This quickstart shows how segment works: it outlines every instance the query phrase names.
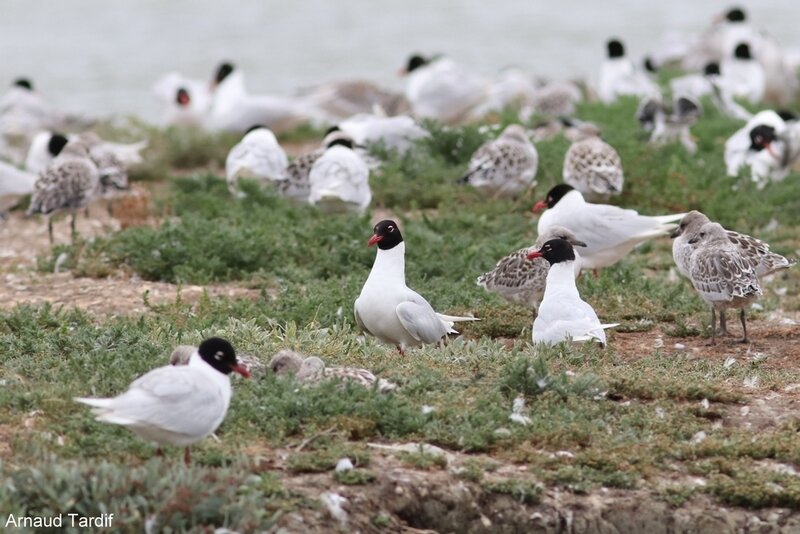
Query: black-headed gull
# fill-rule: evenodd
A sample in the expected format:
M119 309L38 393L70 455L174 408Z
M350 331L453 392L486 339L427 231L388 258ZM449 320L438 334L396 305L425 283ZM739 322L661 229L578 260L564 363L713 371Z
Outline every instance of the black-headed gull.
M756 270L753 266L741 253L737 245L731 241L727 231L717 223L709 222L702 225L687 241L691 249L688 264L688 277L699 296L711 306L711 316L712 344L716 343L716 324L715 311L721 311L721 326L724 331L726 326L722 317L728 308L739 308L743 332L742 342L748 342L745 314L745 307L762 294Z
M758 103L763 100L765 88L765 78L763 68L759 62L752 56L750 44L742 41L735 48L732 55L724 59L720 64L721 74L733 97L745 98L751 103Z
M511 124L505 128L498 138L486 142L477 149L470 159L468 172L459 180L480 190L493 197L514 197L536 186L535 176L538 168L538 153L523 127L518 124Z
M238 178L254 178L263 184L285 181L288 162L287 154L279 144L273 132L263 126L253 126L244 136L241 141L231 148L226 159L226 177L229 189L232 195L237 196L241 194L238 190Z
M468 118L473 110L487 98L490 86L487 81L465 69L448 57L430 58L415 55L408 59L407 67L400 72L408 77L405 93L415 117L434 119L447 124L453 124L461 122Z
M97 166L90 155L89 148L79 140L69 142L54 160L40 175L35 184L29 207L27 211L29 215L38 213L47 216L49 241L53 242L52 222L51 215L59 211L69 211L72 215L71 227L73 239L75 238L75 221L76 211L87 206L99 192L100 184L100 174Z
M231 63L224 63L218 67L214 78L211 105L206 123L207 127L213 130L221 130L233 132L244 132L255 124L261 124L276 132L286 131L305 123L321 123L327 120L324 114L310 105L297 98L268 95L255 95L248 92L245 86L243 73Z
M454 322L478 320L474 318L449 316L437 313L425 299L406 285L405 276L405 244L397 223L391 220L383 220L375 225L372 236L368 242L368 246L377 245L378 248L373 266L359 296L354 303L355 319L360 329L382 341L396 346L402 355L407 348L441 341L447 334L457 333L453 328Z
M728 176L737 176L742 166L751 166L751 178L761 189L770 181L781 181L788 175L793 165L800 161L800 125L795 121L786 122L782 116L772 110L764 110L753 116L744 127L737 131L726 141L724 157Z
M98 421L125 426L143 439L158 444L157 454L161 456L161 447L166 445L185 446L184 460L188 465L191 460L189 446L213 433L223 421L228 409L232 393L229 375L233 371L248 379L250 372L238 362L234 349L228 341L220 338L210 338L203 341L189 360L188 365L169 365L154 369L132 382L126 392L112 398L74 398L78 402L89 405Z
M541 249L546 242L556 238L564 239L575 247L586 247L585 243L577 239L572 232L561 226L554 225L547 228L544 234L538 236L533 246L517 250L498 261L494 269L478 277L477 285L497 294L512 303L517 303L535 310L541 301L544 293L549 264L544 258L528 259L528 255L531 251ZM576 277L580 274L580 258L577 250L574 250L576 259L573 263Z
M372 196L369 184L369 170L365 162L353 149L353 144L350 139L338 137L329 142L325 151L313 164L309 173L309 188L308 203L332 212L351 211L364 214L371 201Z
M207 80L201 80L189 78L177 72L172 72L165 75L154 84L153 91L157 98L165 104L164 120L167 125L188 126L203 126L208 117L212 99L212 93L210 85Z
M371 390L376 383L379 392L387 392L395 390L397 386L393 383L377 377L366 369L351 367L329 367L317 356L306 356L291 350L285 349L278 352L269 363L269 369L277 375L295 375L298 381L308 384L316 384L330 380L337 380L343 382L351 382Z
M574 264L576 257L572 246L568 241L558 238L547 241L539 250L530 251L527 256L531 261L542 257L550 264L544 294L536 318L533 323L532 343L556 344L565 341L598 341L605 347L606 339L604 330L618 324L601 324L593 308L581 299L575 283L575 269Z
M686 214L677 214L661 216L644 216L631 209L625 209L611 205L587 203L581 193L567 184L559 184L549 191L545 200L537 202L533 210L537 212L545 210L539 218L537 227L540 234L553 224L563 226L573 232L576 238L586 243L586 248L581 250L581 267L587 269L597 269L613 265L637 246L652 238L667 235L678 225L673 223L679 220Z
M658 87L643 70L636 66L625 54L625 47L619 39L612 39L607 42L607 57L601 65L598 87L598 93L600 100L606 103L612 103L620 96L634 96L643 97L658 93Z
M582 193L588 201L604 201L614 195L621 194L624 186L624 173L620 156L612 146L601 139L599 129L594 124L573 119L563 119L570 125L565 132L565 136L573 142L565 154L562 173L564 182Z

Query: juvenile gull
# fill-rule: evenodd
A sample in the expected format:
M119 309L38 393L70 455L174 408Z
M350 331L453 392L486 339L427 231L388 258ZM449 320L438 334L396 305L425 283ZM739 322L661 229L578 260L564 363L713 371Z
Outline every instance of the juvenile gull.
M471 158L468 172L459 180L484 191L491 196L513 197L535 186L538 163L538 154L535 147L528 137L523 127L517 124L508 125L497 139L486 142L478 148Z
M579 191L566 184L559 184L549 191L545 200L537 202L533 210L537 212L544 210L538 221L538 230L541 235L549 226L560 225L572 231L576 238L586 243L586 248L581 250L581 267L587 269L598 269L612 265L621 259L635 247L655 237L668 235L677 225L672 223L681 219L685 214L657 216L642 215L631 209L625 209L611 205L587 203Z
M77 210L86 207L99 191L100 185L100 173L85 144L77 140L70 141L48 167L41 174L35 183L30 205L27 211L28 215L39 213L47 216L49 241L53 243L52 221L51 216L58 211L69 211L72 215L71 226L73 241L76 234L75 219Z
M541 256L530 260L528 256L530 252L541 249L544 244L552 239L559 238L567 241L574 246L586 247L585 243L576 239L572 232L562 226L554 225L547 228L544 233L538 236L533 246L517 250L498 261L494 269L478 277L476 283L488 291L496 293L510 302L522 305L536 310L544 294L547 275L550 265L548 261ZM576 258L573 264L576 278L580 272L580 258L577 250L573 250Z
M772 273L791 267L797 263L771 251L769 244L751 236L726 229L727 239L735 246L743 261L755 271L755 275L759 280ZM691 211L684 216L678 227L670 236L674 239L672 251L673 258L678 269L683 276L690 278L692 254L695 250L695 245L688 243L706 224L712 222L704 214L698 211ZM725 311L721 309L719 314L720 332L724 335L729 335L727 329Z
M327 367L320 358L315 356L307 357L294 351L285 349L278 352L269 363L269 367L275 374L280 375L292 374L301 382L313 385L330 380L339 380L343 382L353 382L370 390L377 382L377 390L383 393L395 390L397 386L393 383L376 376L366 369L350 367Z
M436 313L428 301L407 286L405 280L405 244L397 223L391 220L384 220L375 225L373 230L374 234L368 241L368 246L377 245L378 248L373 266L359 296L354 303L354 312L356 321L360 329L384 342L395 345L402 355L406 348L439 342L448 334L458 332L453 329L454 322L478 320L471 317L456 317Z
M716 344L716 320L715 313L718 309L723 314L727 308L739 308L743 332L742 342L748 342L745 314L745 307L762 294L756 271L740 252L738 248L729 238L727 231L717 223L710 222L702 225L687 242L693 248L689 260L689 278L693 286L702 299L711 305L711 316L712 344Z
M550 264L544 295L533 325L532 339L533 343L555 344L564 341L598 341L605 347L606 339L604 330L617 324L601 324L593 308L580 298L575 282L574 268L575 256L573 247L568 241L556 238L548 241L538 250L531 251L528 255L529 259L545 258Z
M161 455L161 447L165 445L185 446L184 460L188 465L191 460L189 446L214 432L224 419L232 396L229 373L236 372L246 378L250 376L248 370L238 362L233 347L225 339L211 338L205 340L191 356L187 365L177 366L168 365L154 369L132 382L126 392L112 398L74 398L78 402L89 405L98 421L125 426L143 439L158 444L157 455Z
M567 137L573 142L565 154L563 166L563 179L565 183L578 190L590 201L603 201L622 192L624 183L624 175L620 156L614 148L600 138L598 128L590 123L581 122L572 119L568 121L571 126L566 132Z

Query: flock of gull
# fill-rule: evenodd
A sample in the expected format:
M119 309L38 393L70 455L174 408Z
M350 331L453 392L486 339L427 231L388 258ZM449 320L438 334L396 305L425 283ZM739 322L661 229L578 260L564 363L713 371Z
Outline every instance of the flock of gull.
M747 168L758 187L784 179L800 160L800 120L780 108L797 98L799 57L748 22L745 12L737 7L721 15L705 30L694 36L669 35L642 62L631 60L621 39L611 39L594 85L564 80L541 82L519 69L506 69L493 80L486 79L448 57L413 55L402 70L407 79L404 93L397 93L366 81L332 82L305 89L292 97L252 94L246 88L243 72L232 63L221 63L208 83L171 72L156 83L154 92L163 101L168 124L244 134L224 162L230 194L243 197L239 179L254 179L295 202L313 205L326 212L366 212L371 204L370 173L379 172L380 162L368 154L375 145L403 154L413 152L416 140L429 136L426 119L450 125L473 122L501 110L516 109L520 120L474 151L461 181L492 198L517 198L534 189L539 161L535 143L562 134L571 142L563 161L563 183L554 186L533 208L539 215L536 242L499 260L493 270L478 277L477 284L511 302L534 309L533 344L593 341L606 345L606 330L617 325L601 322L591 305L581 298L575 281L582 273L612 266L648 240L671 234L676 267L711 309L712 344L718 333L727 335L726 309L739 309L743 341L748 341L745 308L762 294L761 279L796 262L773 252L765 241L724 228L698 211L651 216L605 203L623 191L625 180L621 158L596 125L575 118L576 104L585 98L611 103L626 95L641 99L635 117L655 145L678 142L691 154L698 150L689 130L703 115L700 99L706 97L724 115L744 123L725 143L724 168L733 177ZM19 79L0 100L0 166L0 209L8 210L24 195L31 195L28 214L45 214L52 242L52 214L70 212L74 231L75 213L96 198L112 199L129 189L127 170L142 161L147 142L121 144L104 141L87 129L86 118L65 116L46 103L28 79ZM153 370L132 383L126 392L112 399L76 398L91 407L100 421L126 426L146 440L165 445L187 446L214 432L225 416L231 398L230 373L250 374L228 341L210 337L198 347L178 347L170 365ZM428 301L405 284L405 242L397 222L386 219L376 224L367 245L377 247L374 264L353 307L359 329L400 351L444 341L458 322L479 320L437 313ZM270 370L309 383L336 378L389 392L397 387L363 369L326 367L320 359L282 350L270 363ZM290 159L275 135L307 123L329 128L318 148ZM679 67L690 73L671 79L667 91L660 88L654 74L663 67ZM741 102L776 108L751 114ZM532 130L524 126L534 117L544 117Z

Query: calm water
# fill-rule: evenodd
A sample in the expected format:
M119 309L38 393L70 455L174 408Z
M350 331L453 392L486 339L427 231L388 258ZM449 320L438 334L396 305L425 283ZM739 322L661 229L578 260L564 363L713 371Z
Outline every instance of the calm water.
M0 0L0 88L19 75L30 76L47 96L62 108L96 114L137 114L148 119L157 119L159 105L150 92L151 84L163 73L174 70L196 77L208 78L216 62L227 58L244 67L250 91L290 94L294 89L325 80L360 77L398 88L403 86L395 74L411 51L446 53L488 76L504 66L516 65L543 76L592 75L603 56L603 43L611 34L624 37L632 54L642 55L658 36L671 29L696 30L705 27L713 15L732 2L620 0L612 3L581 0L540 1L536 0L107 0ZM768 29L786 45L799 46L800 1L794 0L755 0L744 3L756 25Z

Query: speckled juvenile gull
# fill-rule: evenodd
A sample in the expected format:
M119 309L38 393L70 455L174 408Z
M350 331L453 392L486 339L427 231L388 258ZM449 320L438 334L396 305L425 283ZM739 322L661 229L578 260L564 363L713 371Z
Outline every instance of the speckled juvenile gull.
M514 197L536 186L535 178L538 166L538 153L521 125L512 124L507 126L497 139L486 142L478 148L471 158L468 171L460 181L484 191L491 196Z
M378 391L383 393L392 391L397 388L396 384L376 376L366 369L350 367L327 367L320 358L315 356L307 357L300 353L287 349L283 349L276 354L269 363L270 370L279 376L288 374L295 375L298 381L311 385L315 385L327 380L339 380L343 382L351 382L369 389L375 386L376 382Z
M30 205L27 214L42 214L48 217L48 233L51 243L53 242L52 223L50 216L59 211L68 211L72 213L71 229L74 239L75 233L75 215L77 210L86 207L93 198L98 194L100 186L100 175L97 166L91 157L87 146L83 142L77 141L70 141L48 167L41 174L35 183Z
M770 251L770 245L754 237L730 230L726 230L727 237L737 248L743 259L755 270L756 276L760 279L775 272L789 268L796 264L796 260L791 260L779 254ZM673 257L679 271L685 276L689 276L690 258L694 248L688 241L707 223L711 222L707 216L698 211L690 211L681 220L678 227L671 235L673 239Z
M572 120L573 127L568 129L565 135L573 141L565 155L563 166L563 181L578 190L590 201L606 201L610 196L621 194L625 180L620 156L613 147L600 138L598 129L590 123Z
M550 239L560 238L569 242L574 246L585 247L585 243L577 239L572 232L562 226L555 225L547 228L544 233L538 236L533 246L517 250L498 261L494 269L478 277L476 283L488 291L496 293L510 302L523 305L535 310L541 301L545 291L547 274L550 267L549 261L541 257L532 259L528 259L529 252L540 249ZM577 259L573 262L576 278L580 272L580 257L577 250L573 250Z
M739 308L743 332L742 342L748 342L745 314L745 307L762 294L756 271L740 252L738 248L730 239L725 229L717 223L710 222L702 225L687 243L693 247L689 260L689 278L693 286L701 298L711 305L711 316L712 344L716 343L716 322L715 313L718 309L722 313L729 308Z

